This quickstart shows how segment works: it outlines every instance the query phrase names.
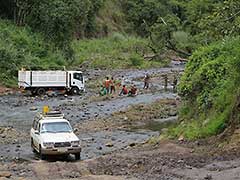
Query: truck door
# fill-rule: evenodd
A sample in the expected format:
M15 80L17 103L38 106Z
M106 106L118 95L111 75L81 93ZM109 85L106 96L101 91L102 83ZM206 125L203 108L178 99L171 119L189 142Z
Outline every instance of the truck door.
M84 90L84 79L82 73L76 72L72 74L74 75L73 76L71 84L73 87L75 86L79 88L79 90Z

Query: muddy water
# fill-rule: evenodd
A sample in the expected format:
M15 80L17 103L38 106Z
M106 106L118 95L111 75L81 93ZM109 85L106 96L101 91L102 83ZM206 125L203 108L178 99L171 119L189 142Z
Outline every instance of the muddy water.
M9 106L1 106L4 107L0 109L0 114L1 126L11 126L16 129L20 130L24 132L28 132L31 127L32 119L36 112L28 110L34 105L39 111L42 107L42 106L47 104L51 106L57 106L61 108L64 113L71 122L72 126L80 121L87 120L92 117L97 115L102 116L107 116L114 112L124 109L131 105L142 103L149 103L153 102L158 99L173 98L176 96L170 93L157 93L155 94L146 94L140 95L134 98L130 97L125 97L109 101L97 102L90 103L86 105L76 105L82 100L77 97L62 99L54 98L50 100L33 102L24 106L17 107ZM131 132L119 131L110 132L106 131L102 131L94 133L80 134L79 138L82 140L82 145L83 151L81 155L81 159L92 158L127 147L129 144L136 143L143 143L151 137L160 133L156 132L144 130L140 132L135 130ZM9 161L17 159L31 161L39 158L32 153L29 142L23 143L15 143L17 144L0 145L0 160L1 158L5 161ZM106 144L111 143L114 147L107 147Z
M103 117L108 116L115 112L125 109L132 105L143 103L151 103L159 99L176 98L176 94L169 92L162 92L159 83L152 86L158 87L157 91L141 94L135 97L121 97L99 102L89 102L87 98L91 95L87 93L82 96L68 97L58 96L60 97L44 98L33 98L28 96L20 95L4 96L0 97L0 126L12 127L23 132L28 134L31 127L32 120L37 111L41 111L43 106L46 105L62 110L71 123L73 125L81 121L86 121L95 117ZM146 130L139 131L134 131L130 132L120 131L108 132L110 131L104 131L92 133L81 134L79 137L82 141L82 145L83 149L82 156L83 159L95 157L124 148L133 143L142 143L151 137L160 133L158 132ZM33 160L37 158L31 151L28 139L26 139L25 143L18 144L17 139L15 144L0 145L0 160L11 160L16 159ZM167 73L173 71L183 71L182 67L176 67L136 71L119 72L119 77L123 72L131 84L133 79L140 78L146 73L152 75L160 73ZM140 89L142 82L134 81ZM37 110L33 111L29 111L34 106ZM111 147L107 147L106 144L110 144L114 145Z
M56 107L62 110L63 112L73 125L78 122L83 120L87 120L90 118L98 116L107 116L114 112L126 109L130 106L142 103L150 103L160 99L171 99L176 97L176 95L171 93L153 93L149 94L142 94L135 97L124 97L111 100L107 101L97 102L93 102L86 105L82 99L78 97L66 98L52 98L47 100L37 101L32 102L34 103L27 104L23 106L16 107L11 104L13 103L5 102L8 97L3 97L0 106L0 126L10 126L19 130L26 131L30 129L33 118L36 112L41 112L43 106L48 105L51 107ZM30 111L30 107L35 107L38 109L35 111ZM16 97L15 101L13 104L17 103L19 97ZM14 99L11 100L14 101ZM9 97L10 98L14 97Z

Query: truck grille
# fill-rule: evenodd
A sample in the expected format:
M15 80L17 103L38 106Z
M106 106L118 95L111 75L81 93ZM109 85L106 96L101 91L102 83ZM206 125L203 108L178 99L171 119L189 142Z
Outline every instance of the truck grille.
M69 142L57 142L59 143L54 143L54 147L56 148L61 147L70 147L71 145L71 143Z

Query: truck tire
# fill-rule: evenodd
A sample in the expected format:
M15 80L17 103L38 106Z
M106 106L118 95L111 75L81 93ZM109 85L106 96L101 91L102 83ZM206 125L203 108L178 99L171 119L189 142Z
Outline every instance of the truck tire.
M78 87L72 87L71 92L72 95L79 95L80 93L80 91Z
M46 155L42 154L41 149L41 145L39 145L39 155L41 160L45 160L46 159Z
M32 152L35 153L37 152L35 149L33 142L33 139L31 137L31 144Z
M38 88L37 90L37 94L41 96L41 95L45 95L46 91L44 88Z
M80 152L78 153L73 154L75 155L75 160L80 160Z
M31 89L30 92L31 90L31 95L34 96L36 95L36 89Z

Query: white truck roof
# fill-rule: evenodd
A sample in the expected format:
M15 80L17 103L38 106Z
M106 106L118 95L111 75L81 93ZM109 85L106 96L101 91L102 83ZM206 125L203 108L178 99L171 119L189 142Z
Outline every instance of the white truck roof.
M69 121L68 120L63 118L64 119L56 118L52 119L54 118L45 118L43 119L42 120L41 118L40 123L44 124L42 123L50 123L61 122L65 122L69 123Z

